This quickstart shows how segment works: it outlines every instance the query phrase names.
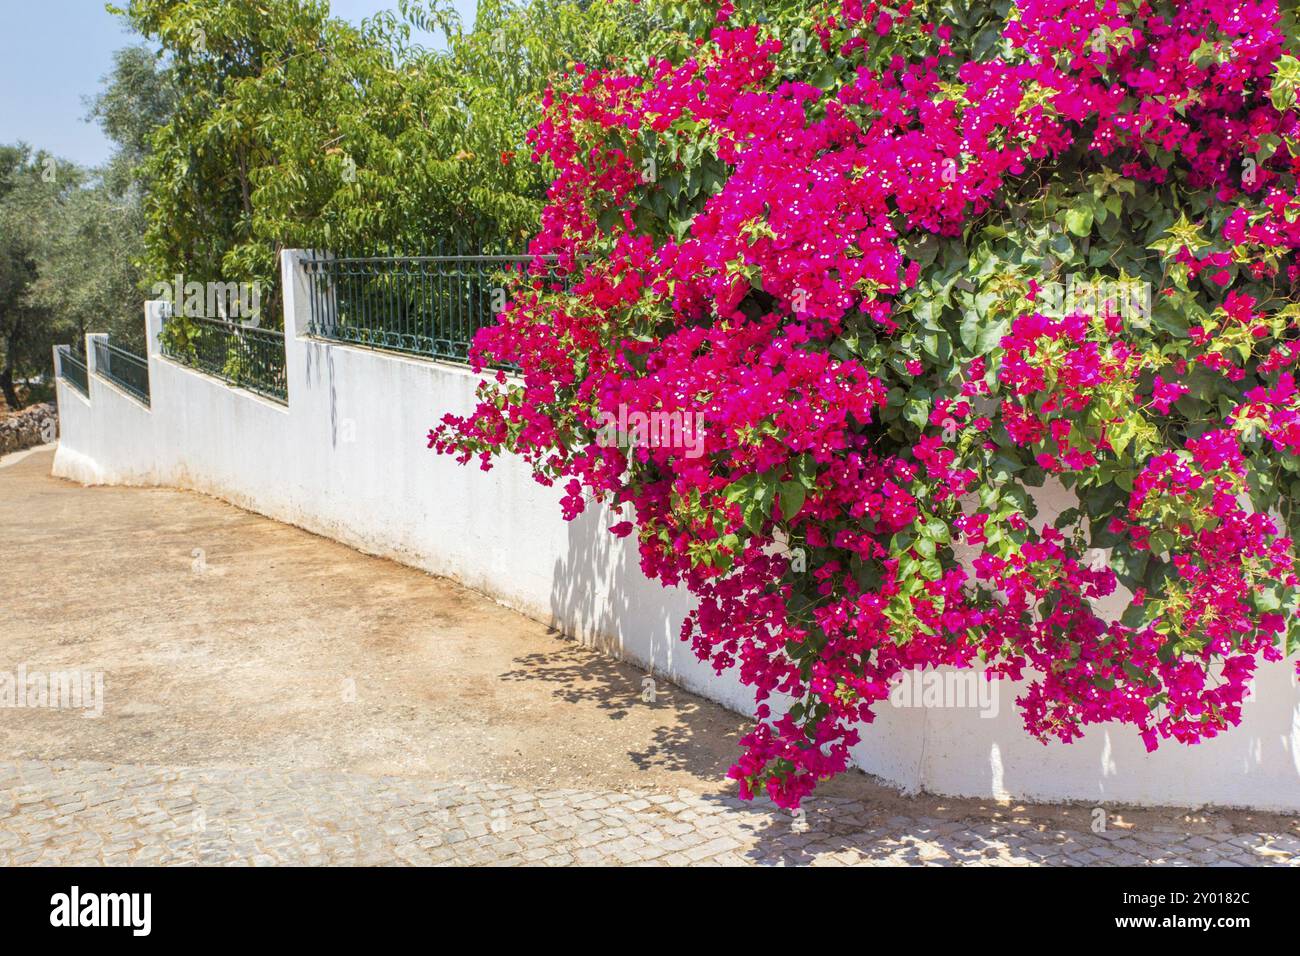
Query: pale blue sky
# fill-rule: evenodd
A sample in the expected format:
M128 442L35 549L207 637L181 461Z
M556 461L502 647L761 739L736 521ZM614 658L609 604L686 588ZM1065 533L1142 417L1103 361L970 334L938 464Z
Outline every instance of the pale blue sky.
M120 20L106 12L103 0L5 0L0 36L0 144L21 140L86 166L106 161L112 148L96 124L83 122L86 111L82 98L97 92L112 63L113 51L140 40L124 29ZM333 14L357 22L375 12L396 7L394 0L330 0ZM478 0L454 0L467 27L471 25Z

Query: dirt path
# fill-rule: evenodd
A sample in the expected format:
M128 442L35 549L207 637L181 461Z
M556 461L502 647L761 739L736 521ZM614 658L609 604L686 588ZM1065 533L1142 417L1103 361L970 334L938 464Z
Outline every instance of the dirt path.
M137 763L350 770L367 773L454 776L533 786L721 788L742 719L670 686L661 686L655 705L640 702L641 671L612 662L462 587L196 494L163 489L80 486L49 477L51 453L42 450L0 471L0 564L7 572L0 608L0 670L85 670L105 674L105 715L94 721L47 709L12 710L0 718L0 755L18 758L64 758Z
M84 487L49 477L51 450L44 449L8 458L0 468L0 673L80 671L104 675L103 716L93 719L50 707L0 708L0 760L25 781L42 766L62 766L65 782L84 764L92 776L109 768L198 768L239 778L251 771L287 779L314 774L504 785L526 791L689 793L712 799L733 793L725 778L744 719L662 683L654 705L640 701L642 671L602 657L464 588L197 494L163 489ZM856 772L828 786L822 796L855 801L872 814L924 827L958 824L953 833L983 825L1021 827L1025 833L1087 833L1088 808L999 806L990 802L901 797ZM1111 820L1120 831L1170 832L1181 839L1257 834L1268 847L1296 837L1296 821L1268 815L1220 812L1187 819L1171 811L1122 811Z

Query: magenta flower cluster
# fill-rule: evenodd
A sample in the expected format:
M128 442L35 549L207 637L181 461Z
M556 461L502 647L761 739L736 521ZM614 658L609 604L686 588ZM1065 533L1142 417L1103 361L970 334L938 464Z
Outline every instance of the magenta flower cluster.
M714 27L687 55L600 70L579 64L548 95L530 146L556 172L533 251L537 263L496 325L479 333L472 356L479 367L514 366L485 382L472 416L448 416L430 434L430 447L488 466L504 450L524 456L543 482L561 486L566 519L598 500L624 513L610 531L636 537L643 573L698 598L681 636L720 672L733 668L757 696L757 721L732 772L746 796L762 791L789 807L848 764L850 750L902 671L946 665L1029 682L1019 702L1028 733L1069 742L1100 721L1130 724L1152 750L1165 738L1191 744L1237 724L1258 661L1282 659L1298 580L1283 518L1251 504L1260 471L1300 454L1297 313L1245 288L1295 289L1300 223L1296 111L1277 76L1288 55L1275 0L1191 0L1161 4L1084 0L1018 0L998 42L978 56L908 2L898 9L848 0L809 6L810 43L823 62L858 63L832 83L790 78L790 38L720 5ZM1163 231L1130 240L1157 249L1155 306L1187 320L1160 339L1146 317L1111 309L1056 313L1043 305L1046 276L1007 265L981 309L1008 319L993 341L928 352L910 347L939 266L920 249L961 242L992 221L1012 232L1049 224L1017 197L1084 154L1116 203L1188 189L1206 197L1211 213L1187 219L1171 208ZM1081 504L1078 529L1035 520L1031 506L1009 506L1000 462L1021 452L1030 469L1068 489L1122 488L1104 516ZM702 421L702 450L597 440L601 421L639 412ZM644 219L660 186L645 171L652 148L661 174L687 181L702 168L720 170L687 216ZM1113 563L1091 557L1079 534L1091 520L1149 571L1127 591ZM1087 241L1103 209L1065 212L1066 238ZM1098 609L1123 594L1130 612L1115 620ZM1178 412L1196 400L1211 419ZM552 281L555 258L571 278Z

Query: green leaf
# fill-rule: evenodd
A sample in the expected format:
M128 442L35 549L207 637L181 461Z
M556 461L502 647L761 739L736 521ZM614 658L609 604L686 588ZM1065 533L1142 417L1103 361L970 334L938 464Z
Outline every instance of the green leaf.
M1158 530L1151 534L1148 541L1150 552L1154 555L1158 555L1168 553L1176 542L1176 538L1173 532L1162 530Z
M1067 211L1065 219L1065 226L1073 234L1081 237L1089 235L1092 229L1094 217L1093 209L1088 206L1076 206Z
M935 518L929 518L924 526L923 533L926 537L937 543L944 544L950 542L951 538L948 525L942 520Z
M806 499L807 490L804 485L796 481L785 481L780 484L780 502L782 515L786 521L791 520L802 508Z

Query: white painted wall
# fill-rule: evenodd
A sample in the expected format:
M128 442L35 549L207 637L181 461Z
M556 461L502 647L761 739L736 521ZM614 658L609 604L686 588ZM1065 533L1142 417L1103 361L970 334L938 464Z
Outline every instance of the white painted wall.
M731 674L718 678L677 638L689 596L644 580L632 541L608 535L609 515L592 511L570 524L559 519L559 491L538 486L518 460L505 460L487 474L426 450L427 429L448 411L464 414L473 408L476 378L462 367L312 339L305 334L308 297L300 252L285 252L283 266L289 405L279 405L175 364L159 354L160 303L146 305L152 408L147 408L92 372L89 402L60 380L61 436L53 473L87 483L165 485L198 490L373 553L460 581L505 604L737 711L752 713L752 699ZM906 790L984 797L1173 805L1215 804L1300 811L1300 696L1289 664L1266 667L1242 726L1222 738L1191 748L1169 743L1150 756L1129 729L1095 729L1075 745L1041 745L1024 734L1014 703L1018 688L998 684L996 716L981 718L979 708L882 708L855 751L857 765Z

